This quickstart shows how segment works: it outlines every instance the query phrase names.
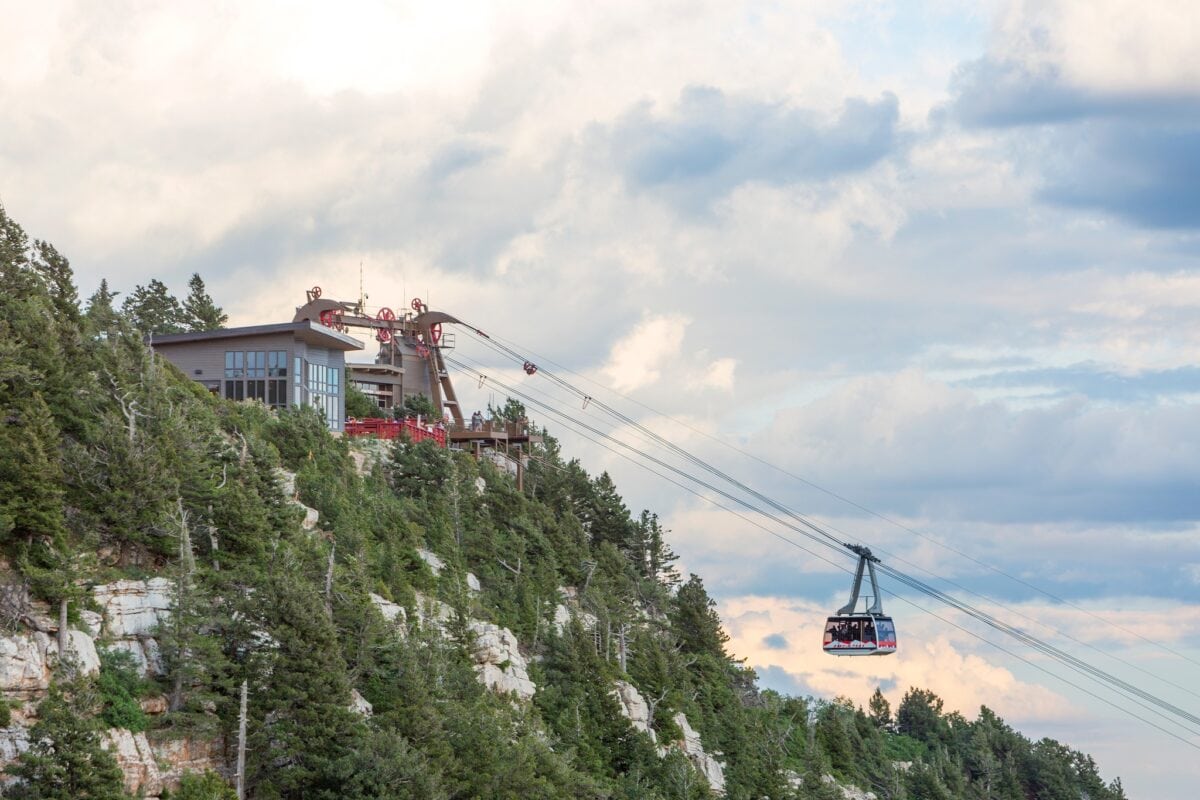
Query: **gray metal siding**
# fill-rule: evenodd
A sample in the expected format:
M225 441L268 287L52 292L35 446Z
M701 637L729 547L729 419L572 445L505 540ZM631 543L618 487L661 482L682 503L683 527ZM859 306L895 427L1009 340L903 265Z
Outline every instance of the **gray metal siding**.
M220 396L224 396L225 374L225 355L226 351L245 352L285 351L287 355L287 403L291 406L309 402L307 369L301 376L302 385L296 384L295 359L299 355L303 364L316 364L338 370L338 382L336 418L328 421L332 430L342 430L345 416L345 394L343 386L345 374L344 351L314 346L294 338L292 331L273 334L256 335L174 343L169 342L153 345L156 351L180 369L187 377L207 385L211 382L218 383Z

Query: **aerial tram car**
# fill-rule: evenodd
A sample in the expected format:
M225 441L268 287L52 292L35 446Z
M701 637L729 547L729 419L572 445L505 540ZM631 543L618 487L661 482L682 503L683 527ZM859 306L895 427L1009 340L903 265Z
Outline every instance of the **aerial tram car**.
M827 618L823 642L824 652L840 656L888 655L895 652L897 647L896 631L892 618L884 614L874 566L878 560L865 546L846 545L859 556L849 603L837 611L836 615ZM860 594L864 570L869 574L873 603L864 611L856 611Z

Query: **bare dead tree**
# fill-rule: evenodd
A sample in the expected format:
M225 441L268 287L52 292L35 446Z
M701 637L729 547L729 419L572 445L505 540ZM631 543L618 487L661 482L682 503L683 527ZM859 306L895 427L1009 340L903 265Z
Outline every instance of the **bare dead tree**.
M60 663L65 663L67 657L68 641L67 622L69 599L65 596L60 599L59 610L58 635L58 655Z
M244 679L241 685L238 730L238 738L235 781L237 800L244 800L245 794L245 768L246 746L248 694L248 682Z
M148 416L141 410L139 401L134 396L133 392L122 388L114 376L106 371L111 388L112 395L118 404L122 414L126 421L127 434L130 442L135 441L137 426L137 419Z
M336 551L336 541L333 541L329 554L324 588L326 613L331 620L333 617L333 600L332 595L334 571Z
M648 710L647 721L647 726L652 728L655 718L657 708L665 698L669 690L665 687L657 698L647 698L646 701Z
M189 635L185 629L184 610L188 607L192 579L195 567L189 528L189 514L183 506L182 498L177 498L176 512L173 518L179 530L179 575L176 587L175 609L172 618L174 630L175 645L177 650L175 671L170 702L170 710L175 711L182 707L183 701L184 664L190 656L189 649L185 643L185 637Z

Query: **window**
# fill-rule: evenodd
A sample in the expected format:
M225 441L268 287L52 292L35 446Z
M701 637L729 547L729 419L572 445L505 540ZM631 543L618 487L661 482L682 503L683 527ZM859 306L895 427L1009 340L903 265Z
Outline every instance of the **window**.
M268 357L268 377L286 377L287 373L287 351L269 351L267 355Z
M247 377L258 378L266 377L266 353L262 351L246 352Z
M224 396L228 399L239 401L246 399L258 400L274 407L286 406L286 380L265 380L269 372L272 377L287 377L287 351L225 351L225 375Z
M341 369L321 364L306 362L307 376L308 403L323 412L329 425L332 430L341 430L339 397Z
M225 351L225 378L228 379L240 378L244 376L244 353L239 351Z

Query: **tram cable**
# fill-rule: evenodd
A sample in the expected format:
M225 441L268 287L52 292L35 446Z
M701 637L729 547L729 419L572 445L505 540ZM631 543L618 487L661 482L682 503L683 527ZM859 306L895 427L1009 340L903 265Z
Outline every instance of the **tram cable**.
M592 405L606 412L656 445L662 447L720 479L730 484L838 546L852 551L851 546L825 529L797 512L765 495L687 451L610 406L589 396L544 368L538 372L578 399L587 398ZM1121 664L1194 697L1200 697L1195 691L1155 674L1116 655L1105 651L994 600L986 598L955 582L937 575L881 548L874 548L893 557L967 593L988 601L1015 615L1047 628L1061 637L1099 653ZM919 582L922 591L935 599L958 607L996 630L1023 640L1031 635L984 611L967 606L957 599L905 574L906 579ZM1185 710L1155 698L1149 701L1177 715L1191 718L1200 724L1200 717L1195 717ZM528 362L522 354L502 345L488 345L491 349L503 356ZM1054 650L1056 660L1086 663L1069 653L1037 640L1043 646ZM1105 680L1124 682L1104 671ZM714 489L711 484L705 483L706 488ZM1155 697L1146 692L1148 698ZM512 387L509 391L519 391Z
M1027 633L999 621L989 615L896 570L882 567L885 573L922 594L946 604L998 631L1007 634L1074 671L1089 678L1120 697L1194 735L1200 732L1167 715L1163 710L1194 724L1200 724L1200 718L1083 662ZM717 493L748 510L758 514L828 546L827 542L715 487L698 477L684 473L654 457L593 427L517 388L481 373L480 378L515 396L520 397L557 418L581 436L679 487L765 531L776 538L837 567L833 562L784 535L637 460L635 456L659 465ZM1082 686L1016 653L893 592L887 592L894 597L992 646L1010 656L1078 690L1087 692ZM1114 708L1190 746L1200 749L1199 745L1118 704ZM628 455L606 445L601 439L609 441L636 455ZM460 368L467 365L450 358Z
M529 364L529 354L543 363L549 363L622 399L689 430L711 441L826 495L957 555L993 573L1012 581L1123 633L1198 666L1200 661L1165 644L1145 636L979 559L940 540L785 469L676 418L672 417L539 354L526 349L524 354L516 349L518 345L499 336L488 334L477 328L471 328L469 333L477 335L478 341L503 356ZM1092 645L1072 639L1078 643L1109 656L1193 696L1200 697L1199 693L1148 672ZM948 580L941 579L971 593L975 593ZM1020 612L1006 609L1020 616L1025 616ZM543 374L550 375L549 371L542 369ZM563 383L559 378L553 377L556 382ZM573 389L578 395L584 393Z

